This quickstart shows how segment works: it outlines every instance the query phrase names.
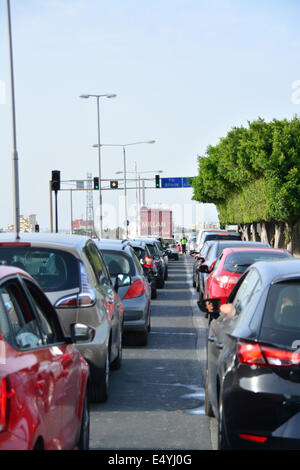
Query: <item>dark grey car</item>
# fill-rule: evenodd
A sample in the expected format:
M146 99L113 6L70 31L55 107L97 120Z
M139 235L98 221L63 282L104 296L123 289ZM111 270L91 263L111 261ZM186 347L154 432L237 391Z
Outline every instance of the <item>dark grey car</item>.
M148 336L150 329L151 286L144 274L141 264L129 242L125 240L102 240L96 243L103 256L111 276L114 280L115 286L122 300L124 311L124 333L128 333L136 345L142 346L147 344Z

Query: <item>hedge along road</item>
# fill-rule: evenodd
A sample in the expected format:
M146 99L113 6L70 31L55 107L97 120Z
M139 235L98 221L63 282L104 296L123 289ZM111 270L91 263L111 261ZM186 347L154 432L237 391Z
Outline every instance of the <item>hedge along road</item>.
M91 405L90 449L121 450L162 450L166 449L183 450L209 450L214 448L211 439L210 420L204 413L204 385L206 321L200 313L196 304L197 298L193 291L191 278L192 258L188 255L181 255L178 261L169 260L169 275L164 289L159 289L156 301L152 299L151 310L151 329L147 347L125 346L123 350L123 362L121 370L111 372L109 396L107 403Z

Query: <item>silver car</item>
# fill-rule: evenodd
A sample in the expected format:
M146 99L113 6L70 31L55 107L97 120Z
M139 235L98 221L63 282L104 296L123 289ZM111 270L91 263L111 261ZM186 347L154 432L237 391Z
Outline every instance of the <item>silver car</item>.
M148 336L150 329L151 287L140 263L129 241L113 240L102 240L97 243L109 270L111 276L115 281L115 287L122 299L124 310L124 333L127 333L127 337L134 341L135 345L143 346L147 344Z
M121 364L122 354L123 311L121 299L115 291L104 261L94 241L85 236L69 235L29 233L21 234L21 239L15 242L13 234L4 233L0 235L0 263L18 266L28 272L40 285L51 302L55 307L66 335L70 335L69 324L78 322L92 326L96 331L93 341L76 345L89 364L91 375L91 401L105 401L108 395L110 367L118 368Z

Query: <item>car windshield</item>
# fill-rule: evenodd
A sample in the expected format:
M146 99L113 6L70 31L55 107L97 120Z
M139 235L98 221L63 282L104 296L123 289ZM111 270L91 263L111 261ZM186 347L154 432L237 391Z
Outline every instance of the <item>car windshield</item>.
M114 277L120 273L127 274L131 276L135 275L134 263L129 257L124 254L120 252L108 251L102 249L101 251L111 276Z
M260 339L264 341L286 346L292 349L293 345L293 342L298 340L297 348L300 347L300 280L295 281L288 281L275 284L270 287L263 318Z
M260 261L264 261L280 259L286 259L288 256L284 253L272 252L271 249L269 253L264 251L260 252L256 252L234 253L228 255L224 263L224 270L229 272L242 274L247 268L247 267L256 262Z
M77 259L70 253L60 250L47 248L25 247L12 247L0 246L0 263L19 267L27 272L38 282L45 292L51 292L60 291L78 288L80 284L79 277L79 264Z

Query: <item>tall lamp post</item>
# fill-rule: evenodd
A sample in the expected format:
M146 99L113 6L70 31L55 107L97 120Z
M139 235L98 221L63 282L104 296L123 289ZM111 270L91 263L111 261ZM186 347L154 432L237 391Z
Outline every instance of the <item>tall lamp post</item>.
M125 206L125 228L126 238L128 238L128 231L127 210L127 186L126 165L126 152L125 148L128 146L143 144L151 144L155 143L155 140L149 140L147 141L143 141L135 142L124 144L100 144L102 146L107 146L122 147L123 149L123 156L124 176L124 186ZM99 144L97 146L96 144L92 146L96 148Z
M10 67L11 94L12 114L12 123L13 145L12 157L13 169L13 190L14 212L14 222L15 238L16 240L20 239L20 220L19 185L18 156L17 148L16 129L15 97L14 82L13 54L12 39L11 23L10 4L10 0L7 0L7 19L8 25L9 45Z
M91 97L96 98L97 106L97 111L98 133L98 145L97 143L98 150L98 154L99 176L99 211L100 215L99 236L100 240L102 237L103 222L102 209L102 200L101 177L101 155L100 132L100 108L99 104L100 98L104 97L107 98L114 98L118 95L114 94L84 94L79 96L82 98L87 99Z

